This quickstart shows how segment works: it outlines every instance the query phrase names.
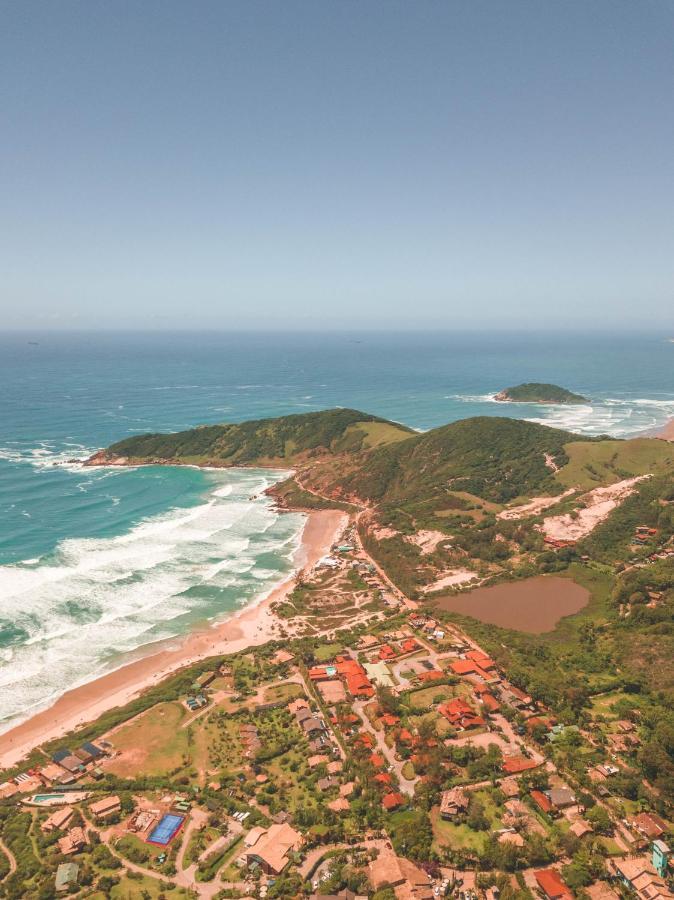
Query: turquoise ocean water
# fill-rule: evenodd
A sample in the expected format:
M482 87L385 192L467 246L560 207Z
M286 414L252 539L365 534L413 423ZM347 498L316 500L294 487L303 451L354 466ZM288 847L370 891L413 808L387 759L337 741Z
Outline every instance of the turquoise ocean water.
M131 434L346 406L375 413L424 429L474 415L508 415L539 421L578 432L630 436L661 425L674 414L674 345L667 335L438 334L240 335L210 334L30 334L0 336L0 729L48 703L64 691L122 663L127 654L151 642L183 633L200 621L222 618L263 594L289 572L303 517L277 514L260 494L278 475L260 470L216 472L184 468L83 469L77 461L96 449ZM589 396L591 407L544 407L496 404L491 398L502 387L529 380L552 381Z

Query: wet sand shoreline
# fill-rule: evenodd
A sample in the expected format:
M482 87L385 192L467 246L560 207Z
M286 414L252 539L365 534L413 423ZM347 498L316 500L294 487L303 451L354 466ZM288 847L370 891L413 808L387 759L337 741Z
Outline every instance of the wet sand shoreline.
M326 554L348 521L348 515L337 510L321 510L308 513L294 562L296 570L263 599L244 608L223 623L198 629L185 636L147 646L141 657L63 694L53 705L18 724L0 736L0 767L7 768L15 765L35 747L93 721L108 710L128 703L143 691L184 667L211 656L234 652L281 637L281 627L288 627L271 612L271 606L286 596L294 587L297 571L313 567L320 558Z

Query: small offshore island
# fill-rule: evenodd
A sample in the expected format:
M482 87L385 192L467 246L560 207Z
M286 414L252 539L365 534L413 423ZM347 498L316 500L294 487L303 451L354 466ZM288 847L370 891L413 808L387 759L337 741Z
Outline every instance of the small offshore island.
M266 491L281 508L307 514L295 577L230 620L201 630L61 697L54 705L0 736L0 897L45 900L63 891L93 900L224 898L418 900L446 897L619 900L618 879L649 878L650 898L670 898L662 879L634 860L648 833L662 840L674 830L674 634L674 448L664 440L592 438L518 419L483 416L421 432L350 408L129 437L88 459L89 466L177 465L281 468L288 476Z
M516 402L560 404L576 405L581 404L588 404L590 401L582 395L576 394L562 387L553 384L543 383L525 383L507 388L495 395L494 400L501 402Z

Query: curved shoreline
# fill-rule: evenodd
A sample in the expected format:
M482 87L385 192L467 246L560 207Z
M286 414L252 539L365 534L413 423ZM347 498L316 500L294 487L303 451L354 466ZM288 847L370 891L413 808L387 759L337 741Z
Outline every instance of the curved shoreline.
M109 709L126 704L145 690L182 668L209 657L238 651L280 637L281 624L271 610L271 605L286 596L294 587L299 570L313 567L328 551L348 520L348 516L339 510L320 510L308 512L294 561L294 571L265 597L245 607L220 624L198 629L183 637L163 641L161 650L155 645L146 645L147 652L139 658L65 693L50 706L11 728L0 736L0 767L9 768L15 765L36 747L93 721Z

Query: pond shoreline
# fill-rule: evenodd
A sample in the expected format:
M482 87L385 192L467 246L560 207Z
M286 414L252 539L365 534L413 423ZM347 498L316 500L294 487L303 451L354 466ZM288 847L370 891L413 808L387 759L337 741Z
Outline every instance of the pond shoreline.
M472 617L484 623L531 634L542 634L553 630L562 618L578 613L588 605L590 598L590 591L571 579L553 575L539 575L520 581L503 583L487 587L482 587L437 599L435 603L438 609Z

